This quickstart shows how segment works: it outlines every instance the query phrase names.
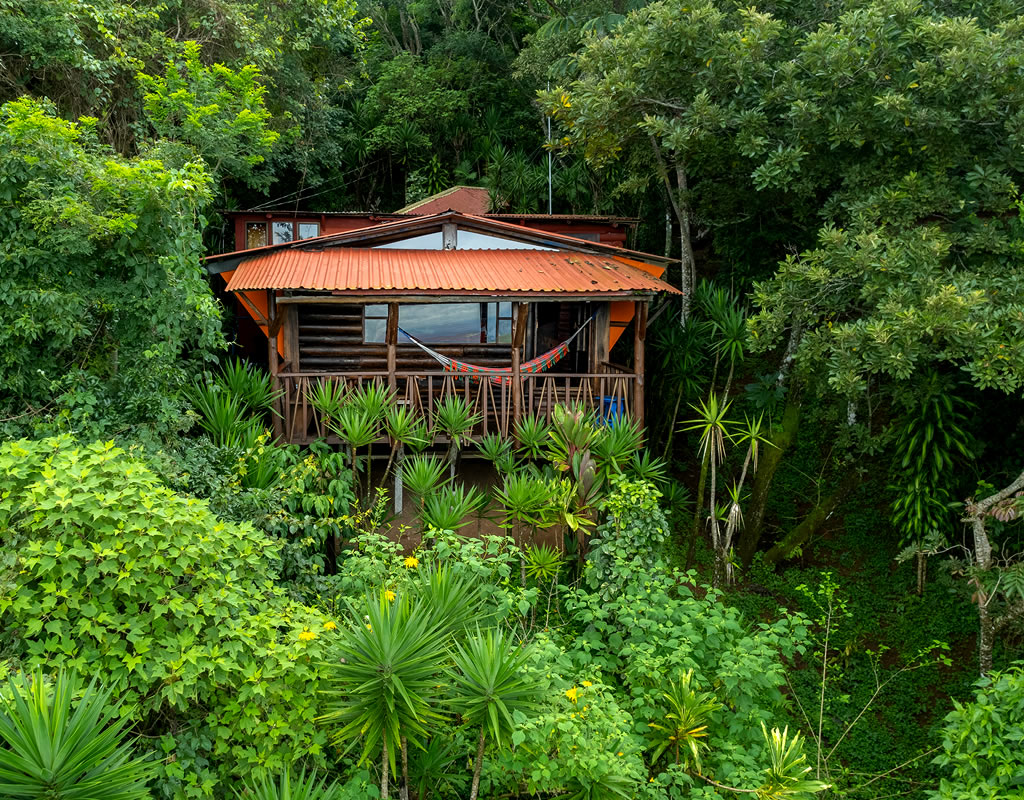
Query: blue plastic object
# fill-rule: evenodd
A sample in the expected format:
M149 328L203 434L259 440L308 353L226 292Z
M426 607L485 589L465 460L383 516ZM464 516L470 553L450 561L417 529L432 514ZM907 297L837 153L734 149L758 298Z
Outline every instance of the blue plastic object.
M620 398L604 396L602 396L602 407L601 420L607 424L618 420L624 413Z

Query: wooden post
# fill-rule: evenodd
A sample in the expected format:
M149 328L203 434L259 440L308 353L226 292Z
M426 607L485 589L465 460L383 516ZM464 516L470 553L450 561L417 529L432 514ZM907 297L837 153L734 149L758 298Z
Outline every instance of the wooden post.
M645 341L648 311L648 301L635 301L634 306L634 369L635 375L634 379L633 396L634 417L641 427L644 425L645 412L644 401Z
M387 355L388 386L393 390L396 388L396 379L397 349L399 307L398 303L388 303L388 312L386 333Z
M520 351L525 341L528 317L528 303L519 303L516 308L515 321L511 356L512 360L512 390L513 412L513 424L519 420L522 414L522 386L520 368Z
M593 320L591 324L592 332L591 367L591 373L600 373L604 371L604 364L608 361L609 353L610 327L610 304L606 301L600 301L594 304Z
M281 393L281 381L279 377L279 355L277 345L277 340L281 324L281 320L276 303L276 298L274 290L268 290L268 369L272 378L272 388L276 395ZM272 420L273 432L276 439L283 439L284 431L283 418L285 413L284 404L288 402L287 396L282 395L276 402L273 410L280 413L272 413Z
M298 315L296 306L289 305L282 309L278 305L278 312L281 317L281 333L284 358L289 372L295 373L300 371L299 341L298 328ZM300 380L295 383L296 389L295 406L293 416L292 431L289 436L291 443L297 443L295 438L304 443L307 439L309 420L306 413L308 408L305 404L305 398L303 388L303 382Z

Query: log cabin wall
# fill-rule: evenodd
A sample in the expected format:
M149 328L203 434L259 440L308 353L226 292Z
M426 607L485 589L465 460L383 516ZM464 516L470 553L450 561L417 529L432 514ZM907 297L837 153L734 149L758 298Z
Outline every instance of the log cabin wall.
M326 373L351 372L358 373L387 371L387 344L364 343L363 306L355 304L291 305L297 314L298 364L290 365L289 372ZM429 343L432 349L449 357L486 367L508 367L510 362L510 343L450 345ZM399 343L397 347L396 371L401 372L427 372L439 369L438 363L416 346L408 343Z

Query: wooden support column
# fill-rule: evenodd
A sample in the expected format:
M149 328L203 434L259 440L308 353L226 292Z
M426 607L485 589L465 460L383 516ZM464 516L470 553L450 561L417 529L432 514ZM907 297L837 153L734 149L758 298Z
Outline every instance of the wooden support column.
M388 303L388 312L386 334L388 385L392 390L396 389L397 346L398 336L399 308L398 303Z
M648 301L636 301L634 305L634 370L635 374L633 396L633 411L635 420L642 426L644 425L645 411L644 377L645 367L645 344L648 310Z
M277 340L281 325L282 317L277 309L276 298L274 290L268 290L268 369L272 379L272 388L275 394L281 394L281 381L278 375L279 371L279 355L277 345ZM284 403L288 403L288 398L281 396L275 403L275 408L271 410L279 413L272 413L272 425L275 438L280 439L284 437L284 430L283 421L285 412Z
M281 332L283 354L286 368L291 373L299 372L301 368L300 364L298 326L298 310L296 306L288 305L283 308L278 303L278 313L281 318ZM290 427L294 433L291 438L294 443L296 435L299 442L306 442L309 420L307 415L308 407L303 403L301 381L294 384L298 387L294 402L293 421ZM288 402L293 401L289 397Z
M513 423L517 422L522 416L522 385L520 367L520 355L525 339L528 322L528 303L519 303L516 308L511 356L512 360L512 393Z
M594 303L593 322L591 323L593 342L591 349L591 372L596 374L607 371L605 365L609 357L610 325L610 303L606 301L599 301Z

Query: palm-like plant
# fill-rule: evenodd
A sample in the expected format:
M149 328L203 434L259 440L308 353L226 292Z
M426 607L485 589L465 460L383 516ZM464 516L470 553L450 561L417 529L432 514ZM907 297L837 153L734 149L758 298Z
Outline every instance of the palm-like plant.
M670 682L668 690L661 695L668 708L660 721L649 723L656 740L651 762L656 762L667 750L673 751L676 764L691 764L698 773L701 769L700 754L709 747L706 741L709 716L722 706L711 693L700 692L693 688L693 670L688 670L679 680Z
M419 498L421 514L425 504L426 500L432 493L449 481L444 475L444 465L437 457L420 454L407 459L403 466L403 481L406 488Z
M333 430L333 423L344 403L348 390L344 382L332 380L331 378L324 378L315 385L309 394L309 401L315 410L320 413L324 431Z
M265 776L260 780L244 781L242 789L235 789L235 796L241 800L338 800L341 793L340 787L335 780L328 784L325 778L320 778L314 770L307 776L304 769L296 778L292 776L290 766L286 766L277 777Z
M341 407L333 424L333 431L349 446L354 486L358 496L360 487L359 474L358 449L362 447L368 447L380 436L380 417L364 405L350 402Z
M0 696L0 794L4 798L38 798L48 800L141 800L151 797L146 785L155 768L151 761L134 757L131 742L125 742L128 717L120 717L116 704L111 703L111 690L101 688L94 682L82 691L81 682L73 675L61 671L49 686L38 669L30 679L22 673L19 680L9 678L10 698Z
M523 456L532 461L542 458L550 439L550 432L551 428L545 420L534 415L525 415L515 422L513 431L515 440L518 446L518 450Z
M373 382L361 385L350 393L349 402L367 413L378 421L382 421L388 408L394 406L394 390L382 383Z
M525 551L527 566L527 575L540 583L550 583L556 579L564 563L564 559L561 553L554 548L547 545L528 546Z
M449 459L450 479L454 480L455 471L459 452L463 440L467 438L481 418L480 414L474 414L467 399L453 392L448 394L436 404L434 412L435 426L449 438Z
M603 477L606 481L611 475L621 473L643 446L644 434L639 422L623 416L610 419L608 424L599 428L591 448Z
M699 413L696 418L684 424L683 430L696 431L699 436L699 453L701 460L701 470L698 482L697 498L687 562L691 564L700 526L706 480L710 477L710 494L708 505L710 512L710 526L712 545L715 555L715 567L713 584L717 586L725 577L726 569L718 521L716 512L718 469L726 457L725 442L731 438L735 423L727 417L731 401L721 401L713 391L706 400L690 407Z
M664 487L668 479L668 466L664 460L650 455L649 451L645 450L633 454L628 466L629 472L637 479L656 484L659 488Z
M507 439L496 433L490 433L481 438L477 445L478 450L485 460L496 466L506 463L509 458L512 457L512 450L513 446L511 440Z
M389 798L389 775L395 772L397 754L406 752L406 741L421 747L429 734L429 725L442 718L434 705L442 687L437 678L445 661L445 638L432 615L413 605L406 594L389 601L383 592L378 597L367 598L363 608L349 603L351 615L339 638L335 654L326 667L330 688L325 691L328 712L320 718L325 723L337 725L331 739L339 745L362 739L361 763L367 761L380 749L382 773L381 799Z
M467 488L460 483L459 485L450 485L430 494L425 498L421 511L421 522L425 529L430 528L440 531L455 531L468 524L467 517L481 508L485 500L484 495L474 487Z
M405 458L405 448L409 447L414 450L424 447L429 443L429 436L425 422L407 406L394 405L385 410L383 425L392 446L382 480L386 481L393 461L395 465L395 479L394 500L396 513L401 513L403 504L403 466Z
M725 560L725 579L731 583L733 575L733 565L731 556L732 544L735 533L743 528L743 517L741 503L743 488L749 472L751 476L756 473L761 445L772 446L764 429L763 414L755 418L745 417L744 422L735 425L731 438L733 444L739 446L746 445L747 449L739 480L728 487L729 505L725 518L726 524L720 547L725 554L731 554Z
M490 612L482 612L481 588L479 583L457 573L449 566L435 566L429 563L420 567L417 581L412 584L411 592L416 605L435 622L443 636L461 635L474 620L478 625Z
M259 436L263 429L259 420L248 416L245 404L241 398L215 384L197 383L185 390L186 396L200 414L199 425L210 437L215 445L233 448L246 447Z
M788 727L781 731L774 727L769 734L762 721L762 730L765 740L769 765L764 771L765 777L764 782L757 792L757 796L766 800L812 800L813 795L830 788L828 784L805 777L812 769L806 762L801 734L797 733L790 739L788 735Z
M517 541L521 544L523 526L528 524L531 534L531 541L537 528L552 524L555 520L554 515L557 511L553 500L551 486L541 478L524 472L516 472L506 476L502 487L494 491L494 496L501 505L504 513L503 527L515 530ZM521 560L521 580L524 587L526 583L526 564L525 556Z
M716 377L720 365L728 362L729 370L722 393L724 397L728 396L735 368L744 358L747 336L746 313L732 292L723 287L717 287L713 284L704 282L698 288L696 301L710 322L709 329L712 339L712 348L715 353L714 373Z
M529 649L517 646L501 629L482 632L478 630L463 643L455 643L455 670L450 673L455 694L454 703L466 723L479 728L479 732L470 800L477 800L484 753L488 740L500 749L508 743L515 724L513 718L515 712L529 713L535 709L540 692L539 684L527 676L525 668L532 654Z
M226 363L222 368L220 383L231 394L237 397L252 411L256 413L270 412L275 414L274 405L284 392L274 389L272 375L248 363L236 358Z

